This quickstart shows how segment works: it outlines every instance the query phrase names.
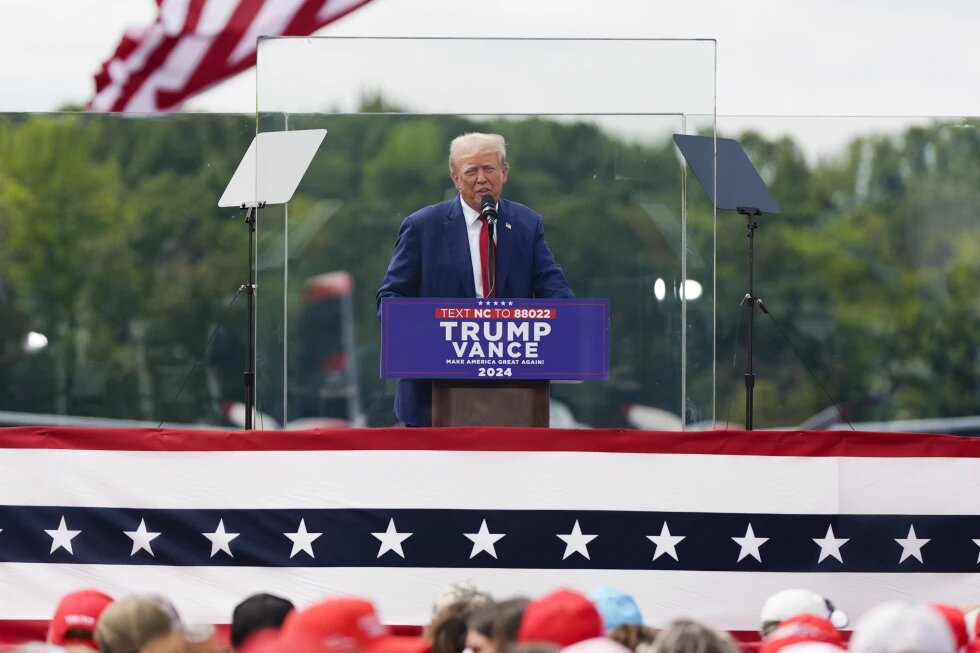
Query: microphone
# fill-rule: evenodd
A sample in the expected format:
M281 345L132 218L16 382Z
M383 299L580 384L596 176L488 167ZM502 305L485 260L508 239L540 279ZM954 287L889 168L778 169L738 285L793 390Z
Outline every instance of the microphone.
M493 225L498 217L498 213L496 207L496 202L493 196L489 194L486 194L481 197L481 208L480 213L487 221L489 225Z
M484 194L481 198L481 216L485 218L487 222L488 231L487 256L488 265L489 289L485 289L485 296L496 296L496 248L495 225L498 215L495 199L491 194Z

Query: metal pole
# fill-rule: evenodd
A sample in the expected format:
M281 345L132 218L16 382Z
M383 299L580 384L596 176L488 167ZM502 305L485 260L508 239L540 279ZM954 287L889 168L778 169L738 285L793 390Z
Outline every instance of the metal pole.
M748 276L749 282L748 293L745 298L748 312L747 323L747 371L745 375L746 400L745 407L745 426L748 431L753 430L753 398L755 378L753 367L754 315L755 304L753 271L754 263L754 232L757 227L755 218L758 213L751 210L741 211L747 216L747 234L749 246L748 265Z
M255 292L255 273L256 263L255 259L254 238L256 227L256 207L246 207L245 212L245 221L248 226L249 235L248 240L248 279L245 289L247 296L247 349L246 366L244 376L245 398L245 430L252 430L253 426L255 403L255 379L256 357L254 296Z

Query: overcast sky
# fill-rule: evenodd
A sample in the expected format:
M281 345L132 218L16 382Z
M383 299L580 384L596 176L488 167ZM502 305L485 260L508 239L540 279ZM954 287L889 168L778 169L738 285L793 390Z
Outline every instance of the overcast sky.
M326 29L323 33L368 36L710 37L718 40L718 113L725 114L980 115L980 40L975 36L980 22L980 2L974 0L653 0L376 0ZM145 24L156 14L154 0L0 0L0 62L0 111L49 111L66 102L84 102L93 91L92 74L113 50L126 26ZM244 74L194 99L188 108L212 111L254 111L254 74Z

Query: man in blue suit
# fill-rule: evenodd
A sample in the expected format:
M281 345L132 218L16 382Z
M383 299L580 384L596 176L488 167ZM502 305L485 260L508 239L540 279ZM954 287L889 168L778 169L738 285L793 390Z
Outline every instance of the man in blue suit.
M458 137L451 144L449 158L450 175L459 195L453 199L421 209L403 220L385 277L377 293L378 311L383 297L485 297L491 289L494 296L504 298L572 298L573 294L545 239L542 217L524 205L500 198L509 173L504 138L496 134L469 133ZM431 382L403 379L398 381L394 410L396 416L408 426L431 426ZM495 281L485 285L480 250L480 231L485 228L480 218L481 198L490 194L497 202Z

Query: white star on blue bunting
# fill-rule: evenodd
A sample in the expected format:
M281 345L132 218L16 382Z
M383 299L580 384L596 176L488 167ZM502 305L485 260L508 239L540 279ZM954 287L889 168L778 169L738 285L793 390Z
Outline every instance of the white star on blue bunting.
M389 522L387 529L384 533L373 533L371 534L381 542L377 556L379 558L386 553L390 551L395 553L404 559L405 557L402 546L404 541L413 535L413 533L398 533L393 517Z
M65 517L62 515L58 529L54 530L44 530L52 539L51 547L49 555L54 553L58 548L64 548L69 554L74 555L72 547L72 540L82 532L81 530L69 530L66 524Z
M598 536L597 534L583 534L577 519L570 534L557 534L556 536L567 544L565 550L562 560L566 559L573 554L577 553L583 556L587 559L591 559L586 545Z
M671 534L667 523L665 520L659 535L647 535L646 537L657 546L652 560L656 560L664 554L668 555L676 561L679 561L675 546L685 539L685 536L677 536Z
M914 525L910 525L909 531L906 538L896 538L895 542L902 546L902 553L899 562L900 564L910 557L916 558L920 563L924 562L922 555L922 549L930 540L917 537L914 529Z
M820 546L820 551L818 564L822 562L828 557L832 557L843 563L842 555L840 550L843 545L849 541L849 538L836 538L834 534L832 525L828 525L828 529L824 538L813 538L813 542Z
M292 533L283 533L284 536L291 540L293 544L290 556L290 560L300 552L308 554L311 558L315 558L312 546L313 542L320 538L323 533L311 533L307 531L305 519L301 519L300 523L296 532Z
M148 552L151 556L155 556L150 543L162 534L158 532L148 532L145 524L145 520L141 518L140 523L136 531L124 531L124 534L128 536L132 541L132 550L129 557L131 557L141 550Z
M211 533L202 533L212 544L210 555L212 558L220 551L225 553L229 556L234 557L230 547L230 542L238 537L241 533L232 533L226 532L223 519L219 519L219 523L215 531Z
M754 533L751 523L749 523L744 537L731 537L740 547L740 553L737 561L740 562L746 557L751 556L761 563L762 561L760 547L770 539L766 538L757 537Z
M473 547L470 556L470 560L483 551L487 553L496 559L497 555L494 546L496 542L505 537L505 534L500 534L490 533L487 525L487 521L484 519L478 532L476 533L464 533L464 536L473 542Z

